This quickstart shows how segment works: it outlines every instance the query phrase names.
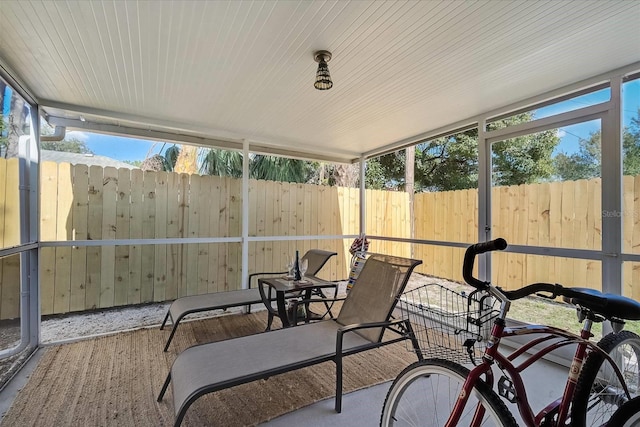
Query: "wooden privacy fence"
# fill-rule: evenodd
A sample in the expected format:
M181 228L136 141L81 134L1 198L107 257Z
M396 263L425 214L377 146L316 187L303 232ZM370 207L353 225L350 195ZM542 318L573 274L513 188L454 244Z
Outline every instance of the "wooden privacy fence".
M624 176L623 181L623 212L603 212L601 208L601 179L582 180L499 187L492 188L492 236L503 237L512 244L548 247L600 250L603 215L623 215L623 250L627 253L640 253L640 176ZM478 203L477 190L456 191L415 194L415 239L463 242L471 244L478 240ZM602 268L601 261L505 253L495 253L491 280L507 289L517 288L525 284L539 281L602 289L601 276ZM425 260L419 271L437 276L462 281L461 268L465 249L416 245L415 257ZM640 300L640 264L627 262L623 268L623 294Z
M221 237L241 237L242 211L241 180L224 177L192 175L45 162L41 166L41 241L54 241ZM51 314L174 299L180 296L237 289L241 287L241 243L219 243L46 247L41 250L40 265L42 314ZM355 189L251 180L249 191L249 236L337 235L357 234L359 229L359 191ZM301 254L313 247L336 251L340 255L322 271L326 279L341 279L347 277L349 240L318 240L250 242L249 247L249 272L285 270L286 259L299 250ZM404 193L367 190L374 213L368 218L380 234L408 237L408 196ZM2 259L0 319L13 318L19 315L19 265L16 257ZM408 255L408 247L384 241L375 247L380 251ZM17 197L15 203L4 203L4 223L20 223L10 206L17 206ZM1 189L17 187L13 180L3 180ZM391 215L403 220L387 221Z
M41 166L41 241L225 237L241 237L242 211L241 180L229 178L43 162ZM51 247L43 248L40 257L42 314L50 314L173 299L180 296L241 288L241 243L225 243ZM493 236L502 236L514 244L599 250L601 237L600 179L493 188ZM357 234L359 230L359 189L250 180L249 197L249 236L288 236ZM477 240L478 190L415 194L414 204L415 220L414 238L420 239L473 243ZM494 282L511 289L536 280L600 288L601 262L504 253L497 256L493 271ZM249 272L281 271L296 249L302 253L313 247L337 251L339 255L323 273L328 280L347 277L350 240L318 240L250 242L249 247ZM399 192L366 190L367 233L374 235L405 238L411 237L408 194ZM424 260L419 272L461 281L462 248L373 241L371 251L410 256ZM16 161L0 159L0 222L2 247L17 245L19 218ZM19 256L10 256L0 261L0 320L19 316ZM625 250L631 253L640 243L640 178L624 177ZM631 283L638 283L640 270L625 264L625 294L639 297Z

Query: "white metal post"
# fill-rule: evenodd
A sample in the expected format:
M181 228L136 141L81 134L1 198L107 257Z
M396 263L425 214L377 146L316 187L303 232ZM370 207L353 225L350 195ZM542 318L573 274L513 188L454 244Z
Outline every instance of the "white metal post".
M602 120L601 157L602 193L602 291L618 294L622 293L622 219L623 212L622 179L622 127L621 106L622 76L611 78L611 99L608 112Z
M241 288L245 289L249 287L248 280L249 275L248 271L249 267L248 263L249 253L249 243L248 239L249 235L249 144L245 139L243 142L243 168L242 191L242 261Z
M491 144L486 137L486 117L481 117L478 122L478 227L478 242L486 241L491 239L491 153ZM478 275L481 280L491 280L491 264L490 260L491 254L478 258Z
M27 156L26 181L28 185L28 203L27 208L29 221L27 242L39 242L39 223L40 212L39 207L40 163L40 108L35 105L31 105L31 125L30 129L31 135L27 148ZM28 302L29 332L29 345L38 346L40 342L41 301L39 275L39 262L40 248L28 250L25 271L28 277L29 298Z
M360 159L360 221L359 234L362 235L366 233L366 199L365 192L366 160L365 156L361 156Z

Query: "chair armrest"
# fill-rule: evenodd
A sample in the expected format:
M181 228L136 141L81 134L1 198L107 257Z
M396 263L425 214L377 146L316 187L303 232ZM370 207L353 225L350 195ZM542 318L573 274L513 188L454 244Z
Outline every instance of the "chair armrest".
M361 329L373 328L393 326L398 324L405 323L407 319L397 319L394 320L379 322L363 323L346 325L338 329L338 333L344 334L344 333L353 331Z
M395 325L406 324L410 329L410 325L407 325L409 321L408 319L394 319L396 320L378 322L364 323L346 325L338 329L336 337L336 355L342 354L343 340L344 333L356 331L360 329L375 328L379 328L381 327L388 328Z

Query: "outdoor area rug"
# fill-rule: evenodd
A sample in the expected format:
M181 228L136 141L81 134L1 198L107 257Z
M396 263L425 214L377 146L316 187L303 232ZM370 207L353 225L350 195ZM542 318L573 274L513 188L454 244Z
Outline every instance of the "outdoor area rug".
M215 341L262 332L266 323L266 314L262 312L248 315L236 314L181 324L168 353L162 351L170 330L145 329L71 343L47 347L38 365L2 421L3 426L35 425L40 426L79 425L106 426L171 426L174 420L171 386L161 403L156 399L173 360L179 352L194 344ZM213 393L200 398L190 407L183 426L221 425L228 426L249 426L256 425L335 394L335 366L332 361ZM418 359L407 349L404 343L398 343L344 358L344 393L393 379L405 367Z

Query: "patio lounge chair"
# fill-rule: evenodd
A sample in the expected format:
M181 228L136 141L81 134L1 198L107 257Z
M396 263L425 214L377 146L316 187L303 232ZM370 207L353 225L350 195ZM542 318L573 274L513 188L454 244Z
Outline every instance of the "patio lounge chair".
M173 301L160 327L161 331L170 317L173 326L171 332L165 345L164 350L166 352L175 334L180 321L188 314L214 310L226 310L229 308L246 306L250 309L251 304L262 304L263 302L258 287L251 287L252 279L268 275L283 275L287 272L266 272L251 274L248 279L248 289L204 294L182 297ZM337 253L318 249L311 249L304 254L302 259L308 259L308 269L307 271L309 275L316 275L331 257L337 255ZM274 314L273 310L268 310L269 324L269 328L271 324Z
M158 397L161 401L170 383L172 384L174 407L176 418L174 426L179 426L191 404L201 396L212 392L332 360L336 366L336 384L335 411L341 413L342 397L342 357L411 338L414 348L418 348L408 319L392 319L392 313L399 297L405 287L411 273L422 261L383 255L373 254L368 260L358 278L358 282L346 297L337 318L320 322L217 342L193 346L182 352L175 360ZM385 331L391 331L393 336L383 338Z

